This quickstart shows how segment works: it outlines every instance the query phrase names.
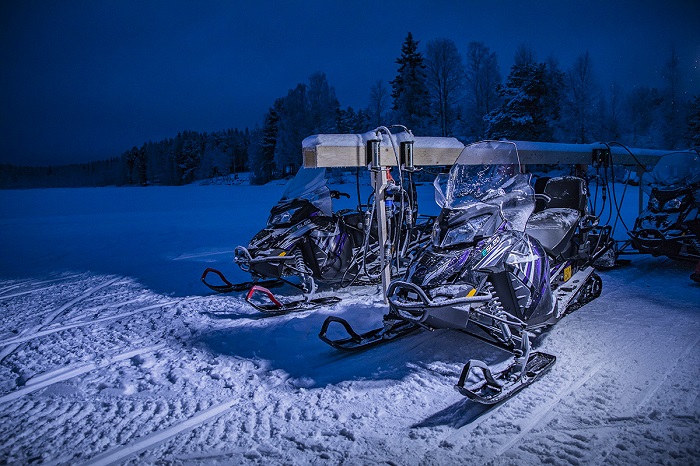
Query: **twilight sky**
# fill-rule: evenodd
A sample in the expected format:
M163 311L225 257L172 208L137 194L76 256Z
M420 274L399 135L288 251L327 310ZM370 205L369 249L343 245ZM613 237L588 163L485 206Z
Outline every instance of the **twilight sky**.
M371 84L380 79L390 82L397 72L395 61L408 31L424 46L430 39L451 38L464 56L470 40L482 41L497 53L502 75L507 76L517 45L530 44L541 61L553 54L567 70L579 55L589 50L597 79L603 86L615 80L628 90L640 85L662 87L662 69L674 46L680 58L685 88L689 95L700 94L700 0L631 1L581 0L344 1L279 1L25 0L0 1L0 163L40 165L80 162L114 157L133 146L170 137L185 129L208 132L231 128L256 127L272 102L316 71L325 72L343 107L366 107Z

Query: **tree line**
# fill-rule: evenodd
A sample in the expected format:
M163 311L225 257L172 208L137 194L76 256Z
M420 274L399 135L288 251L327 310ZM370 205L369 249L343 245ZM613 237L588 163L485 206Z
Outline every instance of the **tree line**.
M324 73L318 71L273 102L265 114L260 125L252 130L232 129L210 133L183 131L173 138L132 147L115 160L51 168L3 167L0 186L11 187L31 179L30 185L113 185L186 184L194 181L251 172L251 182L260 184L293 173L301 164L301 141L309 135L321 133L362 133L389 122L403 124L419 136L453 136L466 143L484 139L501 139L582 143L616 140L633 147L675 149L700 146L700 96L686 97L680 63L674 49L660 66L663 82L662 88L638 87L628 90L620 83L601 84L596 77L593 59L588 52L582 53L568 69L564 69L553 55L541 61L528 45L519 45L507 77L503 79L496 54L484 42L472 41L462 53L451 39L433 39L422 47L409 31L396 60L398 74L390 81L377 80L369 90L367 108L342 107Z

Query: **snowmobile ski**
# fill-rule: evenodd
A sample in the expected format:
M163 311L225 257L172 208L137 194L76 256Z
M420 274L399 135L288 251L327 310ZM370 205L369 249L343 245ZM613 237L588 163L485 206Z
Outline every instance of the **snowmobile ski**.
M284 281L277 279L267 280L260 282L253 282L249 281L235 284L230 282L219 270L212 268L207 268L203 273L200 280L209 288L218 293L225 293L245 291L250 289L252 287L258 285L264 286L270 288L282 285ZM222 285L217 285L207 282L206 278L209 273L213 273L219 277L223 283Z
M421 328L418 324L400 319L396 319L389 316L384 316L384 326L361 334L358 334L346 320L335 316L329 316L323 323L319 336L320 339L334 348L346 351L356 351L363 350L384 343L389 342L401 337L409 334ZM335 340L330 339L327 335L329 325L334 322L341 324L348 334L348 337Z
M340 298L331 296L327 297L306 298L296 299L285 301L279 299L268 289L259 285L255 285L251 287L246 296L246 301L256 309L268 315L277 315L314 309L321 306L330 305L340 302ZM270 301L266 303L258 302L252 298L257 293L264 295Z
M492 373L489 367L480 360L470 360L464 367L455 389L461 394L478 403L491 405L496 404L509 398L534 382L554 365L557 357L546 353L534 352L529 355L525 368L516 360L504 370L497 373ZM480 370L483 379L469 388L465 387L466 379L474 369Z

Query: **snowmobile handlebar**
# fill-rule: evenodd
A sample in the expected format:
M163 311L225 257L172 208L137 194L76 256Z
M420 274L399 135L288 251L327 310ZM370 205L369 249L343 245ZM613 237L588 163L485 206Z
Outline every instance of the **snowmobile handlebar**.
M347 193L342 192L335 190L330 190L330 197L333 199L340 199L340 197L345 197L349 199L350 197L351 196Z

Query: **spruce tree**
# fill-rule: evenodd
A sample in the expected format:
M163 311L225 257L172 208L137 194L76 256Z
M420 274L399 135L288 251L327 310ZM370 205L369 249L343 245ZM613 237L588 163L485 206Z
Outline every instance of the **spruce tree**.
M488 136L495 139L504 138L516 140L549 141L553 140L553 131L549 121L546 100L548 90L546 76L546 64L527 60L521 61L517 63L512 67L505 86L499 86L499 95L503 101L502 107L490 113L485 118Z
M415 133L424 132L427 127L427 121L429 117L429 103L424 62L422 54L418 50L419 41L414 40L411 32L409 32L402 46L401 55L396 61L399 66L398 73L395 79L391 82L395 123L405 125Z

